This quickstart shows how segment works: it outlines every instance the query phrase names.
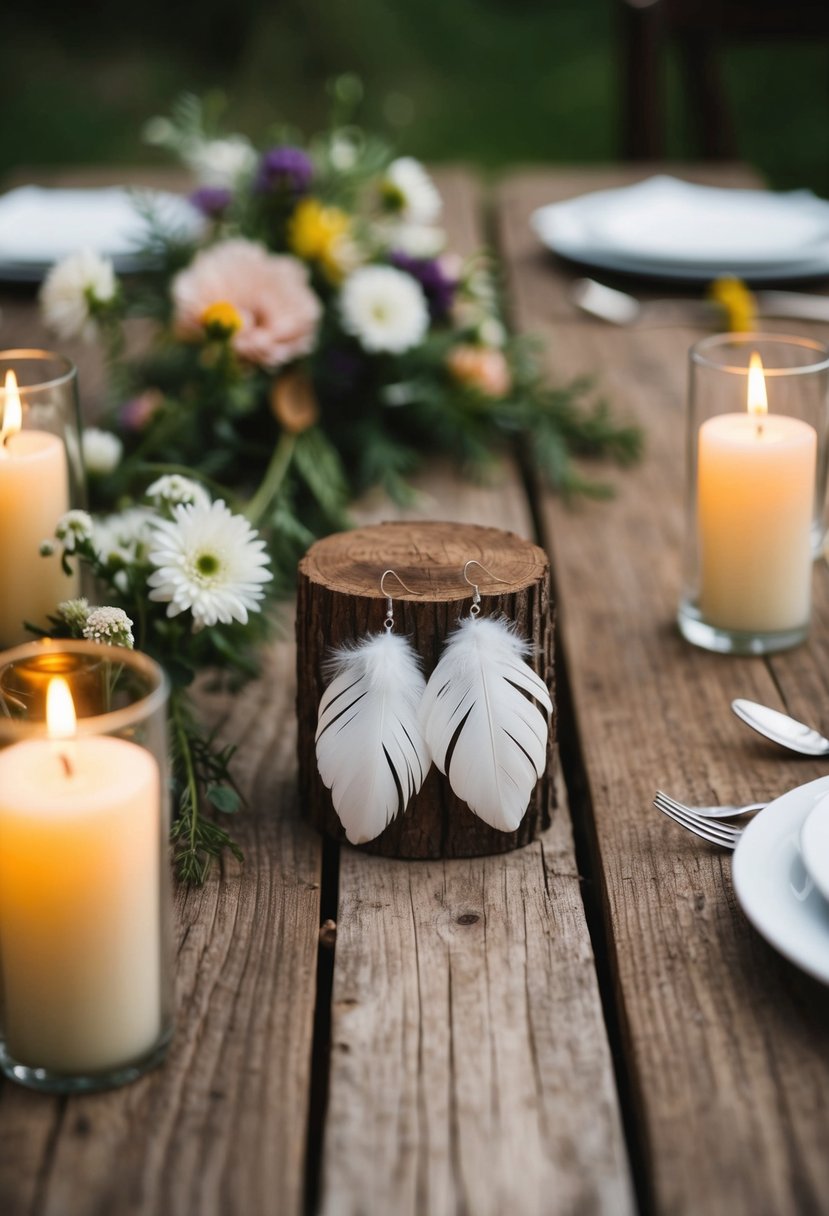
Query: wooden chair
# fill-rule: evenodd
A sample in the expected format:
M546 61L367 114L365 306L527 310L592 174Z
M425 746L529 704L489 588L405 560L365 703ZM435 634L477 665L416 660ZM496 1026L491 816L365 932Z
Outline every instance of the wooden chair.
M670 47L677 48L683 89L699 153L707 159L737 159L738 151L721 72L720 53L726 45L745 45L765 41L829 41L829 0L619 0L622 103L622 152L627 159L659 159L665 156L666 61Z

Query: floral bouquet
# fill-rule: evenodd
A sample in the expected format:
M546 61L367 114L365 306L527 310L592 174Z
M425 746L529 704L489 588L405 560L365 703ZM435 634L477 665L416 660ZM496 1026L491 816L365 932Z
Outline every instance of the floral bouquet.
M623 464L637 457L639 433L615 423L603 402L590 403L588 384L551 389L539 375L530 346L509 336L501 321L492 266L483 253L464 260L445 249L440 196L425 167L360 131L343 111L355 91L352 78L335 83L336 116L329 131L303 144L291 130L277 130L261 153L244 136L222 134L210 109L191 96L180 100L171 119L152 119L145 136L180 157L199 183L191 196L195 224L172 233L145 203L152 273L118 282L109 262L82 251L55 267L41 289L45 320L61 337L99 337L109 350L111 396L106 428L86 431L84 450L94 509L108 512L151 496L170 517L116 569L101 558L101 546L86 536L74 549L138 617L151 605L141 641L164 663L178 665L182 613L212 640L196 648L181 679L218 656L239 671L241 658L224 634L230 621L241 627L261 585L263 550L244 528L262 531L277 591L291 587L297 557L316 536L347 525L347 504L363 490L378 485L399 501L411 495L408 479L425 458L444 452L466 470L487 470L505 447L517 448L552 485L565 492L601 493L604 489L575 471L572 455L605 455ZM183 801L180 831L198 844L201 789L218 805L228 800L205 758L213 753L195 729L188 735L207 768L190 772L186 754L179 775ZM151 321L151 338L140 355L127 355L125 324L138 316ZM198 876L197 849L184 852L186 873Z
M170 703L171 765L177 814L173 826L173 845L180 877L201 883L212 860L228 847L241 859L241 854L224 826L203 814L205 803L225 815L236 812L241 800L229 770L233 746L218 747L202 729L188 692L193 679L203 668L227 669L236 674L254 674L254 645L265 636L266 619L258 614L271 579L266 545L243 516L232 513L223 500L212 500L200 483L176 474L162 476L147 488L144 502L110 515L91 517L85 510L71 510L58 521L54 540L43 543L47 555L59 545L64 566L79 560L106 604L93 607L85 597L58 604L48 633L54 637L79 637L113 646L138 647L156 657L165 667L171 684Z

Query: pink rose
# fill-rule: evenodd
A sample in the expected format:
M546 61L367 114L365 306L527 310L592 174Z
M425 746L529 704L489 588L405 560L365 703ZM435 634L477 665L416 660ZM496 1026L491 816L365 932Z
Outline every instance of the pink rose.
M503 397L510 391L512 384L510 369L504 353L499 349L469 345L461 345L454 348L447 357L447 366L452 376L461 384L490 397Z
M271 369L312 350L321 313L320 302L309 286L307 269L294 257L270 254L262 245L239 238L220 242L198 253L189 267L175 277L172 286L176 330L181 337L195 339L204 336L204 315L211 306L219 302L232 304L242 323L230 340L237 355L257 365Z

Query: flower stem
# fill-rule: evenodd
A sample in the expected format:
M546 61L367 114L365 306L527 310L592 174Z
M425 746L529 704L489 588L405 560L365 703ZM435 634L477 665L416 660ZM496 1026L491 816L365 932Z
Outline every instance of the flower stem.
M274 449L265 475L256 492L247 504L243 513L254 527L258 526L268 510L281 487L290 466L296 444L296 436L284 432Z
M173 692L170 699L171 715L176 736L177 752L184 767L189 798L189 839L191 856L195 857L197 852L197 827L199 811L198 789L187 727L182 712L179 692Z

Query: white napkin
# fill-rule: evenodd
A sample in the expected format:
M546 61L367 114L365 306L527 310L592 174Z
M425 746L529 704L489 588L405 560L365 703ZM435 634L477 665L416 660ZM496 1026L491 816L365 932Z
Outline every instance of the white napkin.
M140 249L147 239L147 223L136 204L140 200L150 203L165 231L193 238L202 230L203 219L184 197L156 191L131 191L121 187L98 189L50 189L28 186L12 190L0 198L0 261L21 265L27 263L48 265L81 248L87 248L118 261L137 262Z
M657 176L631 187L617 190L602 206L599 195L585 196L582 216L584 236L608 250L643 260L679 262L727 262L733 265L805 259L829 240L829 204L806 190L778 193L760 190L718 188L688 183L666 176Z

